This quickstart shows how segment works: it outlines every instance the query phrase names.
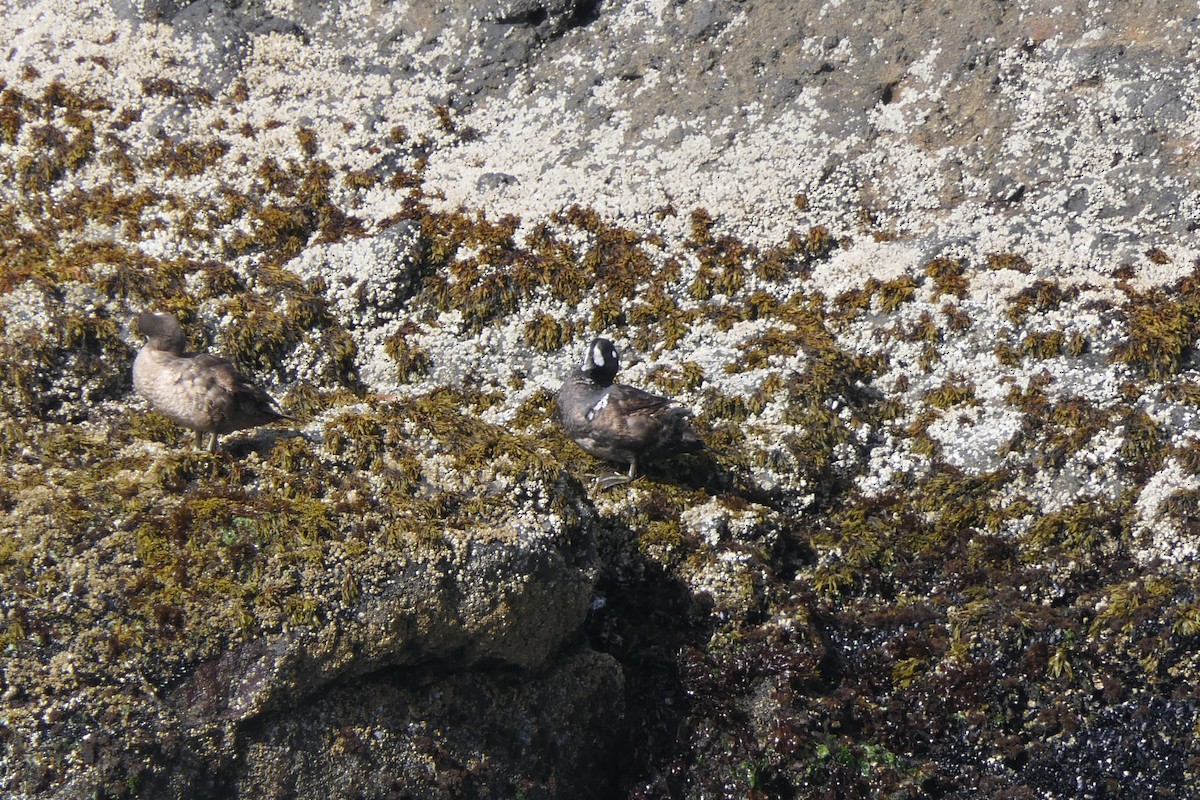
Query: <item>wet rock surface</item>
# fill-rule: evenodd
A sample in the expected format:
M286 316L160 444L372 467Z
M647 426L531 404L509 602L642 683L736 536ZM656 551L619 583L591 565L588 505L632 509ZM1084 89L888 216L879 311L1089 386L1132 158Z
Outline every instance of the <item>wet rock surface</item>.
M1200 254L1197 249L1195 6L990 4L527 2L349 4L5 1L10 53L0 70L0 783L11 797L975 797L1192 797L1197 778L1200 472ZM600 334L622 350L621 381L673 396L692 410L711 450L652 465L632 484L598 493L590 478L610 470L565 439L552 413L560 376ZM217 455L191 452L186 436L132 393L133 317L147 307L174 312L197 350L218 351L274 394L295 421L229 436Z

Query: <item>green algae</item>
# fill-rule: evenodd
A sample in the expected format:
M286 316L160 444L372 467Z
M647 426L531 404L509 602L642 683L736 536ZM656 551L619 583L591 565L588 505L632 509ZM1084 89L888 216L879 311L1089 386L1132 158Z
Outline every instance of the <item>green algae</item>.
M428 375L433 365L430 356L425 350L409 341L408 335L409 331L401 330L389 337L385 342L385 351L390 358L396 362L396 377L402 383L408 383L423 376Z
M934 408L945 409L964 404L977 404L975 387L961 376L957 376L938 388L927 391L924 396L924 401Z
M1181 278L1170 293L1162 289L1153 289L1145 292L1129 291L1127 302L1120 308L1126 324L1126 335L1113 351L1112 361L1140 369L1150 381L1163 382L1180 371L1197 336L1197 326L1200 319L1200 281L1195 270L1191 275Z
M136 634L118 633L116 647L128 658L140 652L164 661L162 669L178 669L216 652L231 633L246 638L267 631L324 624L327 612L322 593L335 591L347 603L361 592L352 578L342 577L335 587L305 587L286 577L294 566L323 566L349 552L401 555L436 546L447 526L470 527L508 504L480 496L471 486L431 492L421 457L408 446L395 407L371 413L342 414L326 425L321 448L299 436L276 441L265 462L189 451L129 457L119 448L141 429L119 430L115 439L60 426L48 426L38 443L54 454L55 470L70 469L70 480L41 478L26 486L7 480L2 488L9 512L19 508L26 522L5 547L2 569L9 586L21 586L33 576L38 551L129 553L139 564L135 579L114 591L119 599L107 612ZM463 397L442 394L412 400L403 417L418 419L427 433L456 437L452 452L458 470L510 470L516 481L552 478L560 468L540 450L532 449L519 439L463 415ZM46 646L36 618L26 613L3 631L6 643L21 650ZM26 606L54 596L65 576L42 569ZM65 642L73 625L95 620L82 616L61 622L51 641ZM385 465L388 482L382 489L363 479L362 472ZM357 502L330 500L357 495ZM455 435L470 430L469 440Z
M886 282L881 283L876 291L880 307L884 313L893 313L903 304L915 298L917 283L912 277L906 275Z
M539 313L524 326L523 339L526 345L537 351L546 353L559 351L571 338L573 333L569 324L565 326L551 315L544 313Z
M953 296L961 299L966 296L969 286L969 280L966 275L966 265L958 260L946 258L931 259L925 266L925 274L933 280L935 288L934 298L944 294Z

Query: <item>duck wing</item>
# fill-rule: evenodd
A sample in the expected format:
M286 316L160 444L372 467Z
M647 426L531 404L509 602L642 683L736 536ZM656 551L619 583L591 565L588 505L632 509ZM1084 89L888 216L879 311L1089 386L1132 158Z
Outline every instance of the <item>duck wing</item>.
M200 354L193 357L187 371L192 386L203 394L208 411L217 427L222 430L232 430L264 424L279 419L290 419L278 406L276 402L268 393L237 370L226 360L210 354Z
M618 383L590 411L593 425L604 433L612 443L635 454L651 458L670 453L695 451L702 448L703 444L693 430L689 422L691 414L688 410L674 405L672 399Z
M671 407L673 402L670 398L648 392L634 387L615 383L607 393L605 407L599 411L622 416L636 415L641 416L650 416L661 413Z

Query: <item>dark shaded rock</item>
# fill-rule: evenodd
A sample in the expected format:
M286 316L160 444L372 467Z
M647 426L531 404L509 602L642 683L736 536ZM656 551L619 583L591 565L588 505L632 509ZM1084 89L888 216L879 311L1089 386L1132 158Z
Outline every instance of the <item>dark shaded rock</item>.
M436 798L600 798L611 797L614 789L616 731L621 728L623 703L621 670L611 658L596 653L568 657L554 667L530 673L453 673L440 666L428 671L392 671L324 693L319 699L287 713L267 716L247 737L230 795L254 799L288 795L302 800L340 796Z
M1064 741L1031 748L1029 765L1024 774L1030 786L1053 796L1090 799L1109 797L1188 797L1192 792L1196 759L1200 754L1191 736L1200 706L1197 701L1150 698L1144 703L1130 702L1107 708L1086 721ZM1074 769L1063 769L1064 764L1075 765Z

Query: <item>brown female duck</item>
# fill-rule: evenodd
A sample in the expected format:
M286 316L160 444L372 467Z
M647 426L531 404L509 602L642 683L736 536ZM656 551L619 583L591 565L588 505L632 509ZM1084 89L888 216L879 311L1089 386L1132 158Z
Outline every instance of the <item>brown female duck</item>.
M228 361L209 354L186 352L186 338L178 321L171 314L147 312L138 315L137 327L149 340L136 357L133 367L134 387L155 408L176 423L195 432L196 447L202 447L205 435L209 436L208 450L215 453L219 435L284 419L290 419L267 393L234 368Z

